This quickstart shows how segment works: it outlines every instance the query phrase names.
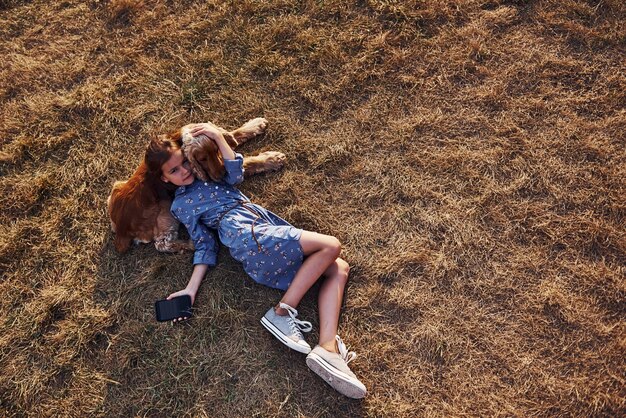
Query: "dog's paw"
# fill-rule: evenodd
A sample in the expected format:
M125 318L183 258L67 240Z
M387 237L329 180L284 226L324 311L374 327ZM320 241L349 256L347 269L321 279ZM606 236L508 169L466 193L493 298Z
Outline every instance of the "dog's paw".
M254 135L259 135L263 134L266 130L268 125L268 121L264 118L255 118L245 123L241 128L245 130Z
M280 152L272 151L267 151L259 154L259 157L263 157L264 161L263 163L265 171L273 171L281 169L283 167L286 160L286 155Z

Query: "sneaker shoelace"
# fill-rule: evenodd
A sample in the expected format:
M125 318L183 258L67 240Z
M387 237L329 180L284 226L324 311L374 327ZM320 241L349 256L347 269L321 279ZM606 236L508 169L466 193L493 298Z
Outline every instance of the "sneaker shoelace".
M307 321L302 321L296 318L298 314L297 310L286 304L281 302L279 306L287 311L290 318L288 321L291 330L294 334L298 335L299 338L303 338L301 331L304 332L310 332L312 329L312 324Z
M342 358L346 363L347 364L351 361L355 359L356 359L357 355L356 353L352 351L348 351L347 347L346 346L338 335L335 336L337 337L335 337L339 351L339 353Z

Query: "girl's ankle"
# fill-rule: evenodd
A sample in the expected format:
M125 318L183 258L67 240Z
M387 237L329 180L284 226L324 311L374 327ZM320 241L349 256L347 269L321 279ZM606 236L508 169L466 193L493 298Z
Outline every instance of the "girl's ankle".
M284 316L288 315L288 311L287 310L282 308L278 305L277 304L274 308L275 313L280 316Z
M322 343L318 344L328 352L337 353L336 345L334 339L332 342L328 342L323 344Z

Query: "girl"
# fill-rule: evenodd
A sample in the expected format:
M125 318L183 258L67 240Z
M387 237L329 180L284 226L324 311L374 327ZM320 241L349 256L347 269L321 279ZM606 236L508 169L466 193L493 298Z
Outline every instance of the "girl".
M337 333L340 309L344 290L348 277L349 266L340 256L340 242L334 237L297 229L276 215L253 203L234 186L243 180L243 157L231 149L220 132L209 124L190 125L192 136L206 135L216 143L224 160L226 174L221 182L204 182L194 177L182 152L180 138L175 136L162 136L152 139L146 152L145 161L151 177L166 188L177 186L171 209L173 216L185 225L195 246L193 273L186 288L170 295L168 299L182 295L189 295L193 302L208 268L215 265L218 245L210 229L216 229L221 242L229 248L232 256L243 264L245 270L252 279L261 284L286 291L277 305L269 309L261 320L262 325L289 348L307 354L306 360L307 366L340 393L352 398L364 398L367 389L350 370L348 363L356 357L355 353L349 352ZM318 300L320 329L318 345L312 350L303 338L302 331L309 332L312 327L310 322L299 320L296 308L303 297L321 275L325 277L320 289Z

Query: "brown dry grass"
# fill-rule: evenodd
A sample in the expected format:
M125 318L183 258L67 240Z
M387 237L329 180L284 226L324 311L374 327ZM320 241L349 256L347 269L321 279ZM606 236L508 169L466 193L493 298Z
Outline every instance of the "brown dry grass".
M626 124L625 7L620 0L501 1L497 0L235 1L34 1L0 0L1 199L0 280L0 415L204 416L618 416L626 410L625 233ZM249 180L242 189L255 200L301 227L338 236L353 270L339 332L360 357L353 366L371 392L362 403L343 399L308 371L301 356L282 347L260 328L259 318L280 293L253 284L225 252L206 280L197 299L197 318L182 327L154 323L151 303L184 285L191 271L190 255L164 255L145 245L121 257L113 252L104 203L113 181L129 176L140 160L147 133L183 122L210 120L231 128L256 115L268 118L272 126L263 141L247 145L244 151L281 150L290 157L285 171ZM315 300L309 296L301 306L304 318L315 318Z

